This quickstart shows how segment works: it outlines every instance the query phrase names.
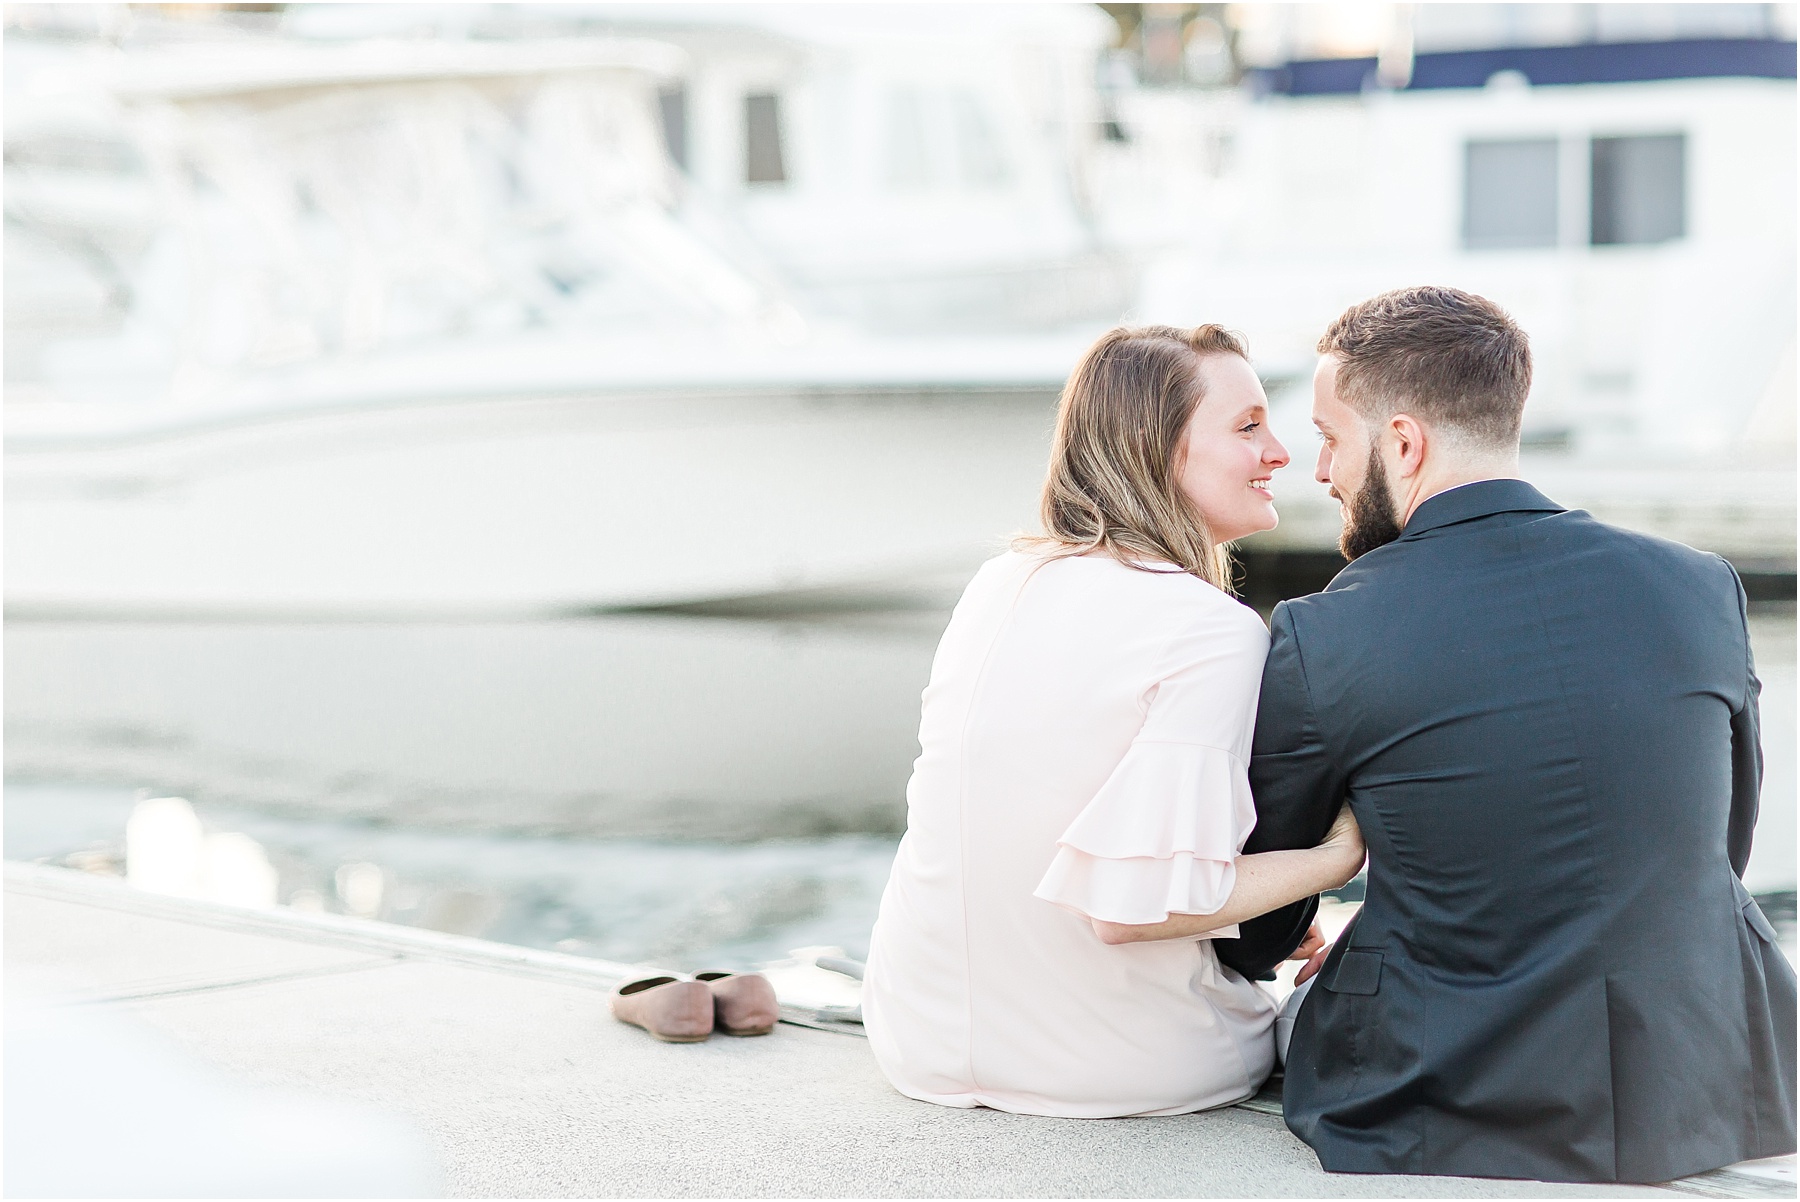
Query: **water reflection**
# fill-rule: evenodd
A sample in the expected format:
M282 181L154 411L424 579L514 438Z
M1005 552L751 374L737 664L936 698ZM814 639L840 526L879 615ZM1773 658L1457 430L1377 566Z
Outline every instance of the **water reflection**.
M205 833L189 802L178 798L154 798L138 802L126 824L126 877L133 886L154 893L193 897L200 896Z
M890 837L853 835L747 843L687 842L418 831L327 819L294 819L167 798L144 799L124 788L14 783L7 787L6 855L118 875L158 891L238 904L284 903L296 909L349 914L573 954L690 969L746 967L781 958L796 947L835 946L861 959L896 842ZM233 848L237 864L267 864L266 894L253 894L240 878L194 872L205 857L194 848Z
M334 874L337 895L342 901L345 912L360 917L374 918L380 914L386 883L386 875L380 866L363 861L341 865Z
M151 892L250 907L270 907L277 902L278 876L260 844L242 833L230 831L208 834L190 804L180 797L147 798L136 804L125 826L125 876L132 886Z
M296 817L332 816L425 828L567 835L737 839L899 831L904 821L904 786L916 748L917 702L946 612L833 621L773 622L642 616L566 622L366 625L9 622L5 630L7 778L114 783Z

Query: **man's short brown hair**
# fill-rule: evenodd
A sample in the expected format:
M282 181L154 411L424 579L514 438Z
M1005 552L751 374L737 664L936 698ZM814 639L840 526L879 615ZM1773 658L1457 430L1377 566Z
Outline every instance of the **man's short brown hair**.
M1516 445L1531 379L1531 361L1527 335L1500 307L1481 297L1447 287L1423 286L1391 291L1356 304L1343 313L1322 336L1316 350L1338 359L1337 394L1366 418L1382 418L1404 411L1486 447Z

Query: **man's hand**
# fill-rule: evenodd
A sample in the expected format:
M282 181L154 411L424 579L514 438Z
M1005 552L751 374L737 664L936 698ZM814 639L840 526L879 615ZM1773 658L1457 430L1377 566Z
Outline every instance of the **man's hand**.
M1309 960L1319 953L1329 949L1319 925L1315 922L1311 926L1305 938L1296 950L1286 958L1290 960Z

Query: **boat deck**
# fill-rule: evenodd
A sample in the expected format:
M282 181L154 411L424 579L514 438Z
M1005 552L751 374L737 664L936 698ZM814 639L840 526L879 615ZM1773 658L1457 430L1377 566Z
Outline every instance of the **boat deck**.
M1066 1120L942 1108L901 1098L884 1083L862 1038L786 1022L769 1037L666 1046L609 1018L604 993L627 967L331 916L247 910L152 896L77 871L8 864L4 937L10 987L30 986L55 1010L122 1017L159 1032L192 1057L239 1079L331 1104L385 1112L421 1133L436 1153L436 1180L415 1180L415 1191L462 1197L885 1197L1257 1196L1274 1197L1540 1197L1794 1196L1793 1157L1658 1186L1586 1186L1472 1179L1327 1175L1265 1101L1208 1113L1150 1119ZM10 1145L9 1192L15 1191L20 1149ZM9 1079L9 1114L28 1102Z

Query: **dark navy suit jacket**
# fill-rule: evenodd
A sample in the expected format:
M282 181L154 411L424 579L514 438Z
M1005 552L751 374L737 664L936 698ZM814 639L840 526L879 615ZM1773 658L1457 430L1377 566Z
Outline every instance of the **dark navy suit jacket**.
M1766 919L1739 881L1749 855L1761 777L1757 701L1742 587L1722 559L1563 510L1521 480L1491 480L1454 489L1423 502L1399 539L1354 561L1323 591L1276 607L1250 772L1260 818L1246 852L1313 846L1348 799L1370 850L1366 904L1334 948L1297 1018L1283 1091L1287 1123L1331 1171L1448 1174L1574 1181L1657 1181L1795 1149L1795 980ZM1258 977L1298 945L1317 899L1244 923L1240 940L1214 942L1224 963Z

